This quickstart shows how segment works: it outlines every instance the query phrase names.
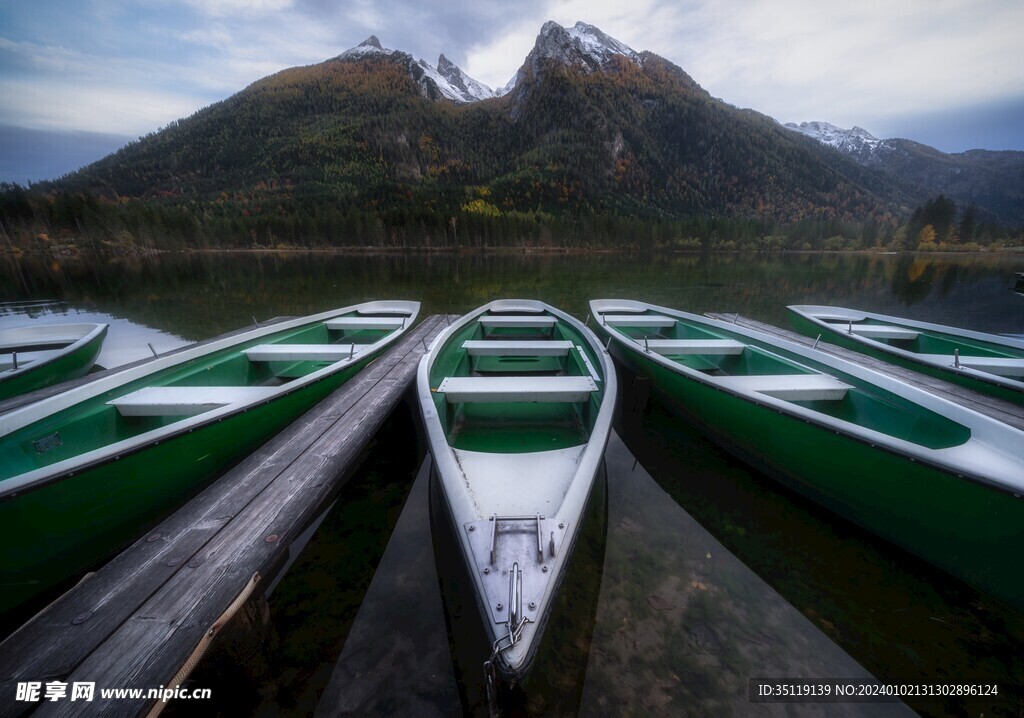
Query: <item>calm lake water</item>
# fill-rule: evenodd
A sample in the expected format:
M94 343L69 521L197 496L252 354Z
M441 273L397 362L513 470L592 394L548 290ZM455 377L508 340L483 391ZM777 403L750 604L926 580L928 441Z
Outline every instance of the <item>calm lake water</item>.
M518 712L534 715L837 715L1024 716L1024 617L801 498L709 443L653 400L637 415L627 410L608 449L608 527L596 611L581 635L549 626L556 643L590 647L586 661L568 664L556 645L546 652ZM538 298L584 318L591 297L635 298L695 312L734 311L784 327L786 303L836 304L998 333L1024 334L1024 296L1011 291L1024 257L839 255L451 255L215 254L110 261L0 259L0 327L28 322L106 320L113 326L99 363L110 367L194 341L275 316L303 315L370 299L401 298L423 301L423 314L461 313L501 296ZM416 411L404 406L389 421L366 461L269 598L272 625L245 665L236 654L212 653L192 679L214 689L214 702L188 705L188 714L217 715L458 715L482 678L482 669L454 666L435 565L450 560L432 542L427 503L428 459L416 437ZM899 704L758 704L748 701L749 678L850 678L870 676L889 683L998 683L1001 694L994 700L931 699Z

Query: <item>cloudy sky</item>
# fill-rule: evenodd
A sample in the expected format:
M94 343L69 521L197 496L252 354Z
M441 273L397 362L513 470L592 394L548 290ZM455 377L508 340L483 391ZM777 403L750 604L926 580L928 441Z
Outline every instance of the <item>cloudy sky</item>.
M474 77L494 87L505 84L521 64L544 21L591 23L637 50L651 50L678 64L713 95L739 107L750 107L783 121L825 120L846 128L857 124L879 137L905 136L951 152L974 148L1024 149L1024 0L719 0L442 0L0 0L0 180L25 182L54 177L100 157L124 143L230 95L263 76L288 67L321 62L376 34L387 48L401 49L434 63L441 52Z

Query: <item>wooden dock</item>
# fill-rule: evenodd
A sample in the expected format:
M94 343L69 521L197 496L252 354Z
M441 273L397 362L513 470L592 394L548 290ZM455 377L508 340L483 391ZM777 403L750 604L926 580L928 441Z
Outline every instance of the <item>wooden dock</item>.
M899 379L907 383L1024 431L1024 407L927 375L822 341L818 341L816 348L862 366ZM745 328L752 329L776 336L808 346L815 346L815 339L734 313L707 313L709 317Z
M256 582L252 596L262 595L261 577L268 578L285 563L290 543L326 509L356 465L374 434L413 384L417 365L428 345L451 319L436 315L427 318L385 354L138 541L42 611L0 645L0 716L58 716L87 715L112 716L145 715L154 705L153 699L100 700L99 689L173 687L172 681L200 643L209 640L222 627L214 623ZM66 684L67 698L52 702L15 702L18 682L40 682L44 685L56 681ZM70 700L73 682L95 683L97 697L91 702Z

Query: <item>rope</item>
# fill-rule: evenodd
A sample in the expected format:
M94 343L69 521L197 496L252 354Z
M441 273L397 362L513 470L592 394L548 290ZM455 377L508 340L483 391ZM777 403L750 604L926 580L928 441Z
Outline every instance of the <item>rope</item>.
M175 688L185 681L199 663L218 633L226 626L241 607L248 601L261 577L257 571L233 602L213 624L172 679L167 685ZM147 715L147 718L156 718L167 705L166 701L161 700L155 703Z

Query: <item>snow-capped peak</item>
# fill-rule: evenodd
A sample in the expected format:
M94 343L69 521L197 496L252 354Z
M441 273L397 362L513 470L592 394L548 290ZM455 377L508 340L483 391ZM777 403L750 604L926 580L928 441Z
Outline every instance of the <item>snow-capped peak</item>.
M494 90L494 97L500 97L506 95L514 89L516 85L518 75L517 71L505 85Z
M452 98L464 102L469 102L495 97L495 91L488 86L468 76L464 71L441 54L438 59L437 72L460 97Z
M603 63L613 54L623 55L631 59L636 57L637 53L625 44L609 36L594 26L578 21L573 27L565 29L566 33L573 39L581 51Z
M621 55L636 61L637 53L623 43L607 35L597 28L579 21L572 28L565 28L552 20L543 25L534 47L527 59L528 64L535 65L540 59L553 59L569 64L593 68L603 66L612 55Z
M383 48L379 40L375 35L372 35L358 45L342 53L335 59L353 59L373 55L390 55L397 51L395 51Z
M412 56L405 52L384 48L376 36L372 35L361 43L338 56L336 60L356 61L370 57L380 57L404 64L423 95L431 100L443 98L459 103L467 103L494 97L496 93L487 86L470 77L442 54L436 68L424 60L413 60Z
M850 153L872 152L885 141L875 137L862 128L855 126L851 129L844 129L826 122L814 121L816 122L786 123L784 127L811 137L822 143Z
M432 99L444 98L459 103L469 103L508 94L528 77L539 77L545 61L553 60L580 68L586 72L598 71L606 65L613 56L622 56L639 64L641 56L631 48L593 26L579 21L573 27L566 28L551 20L543 25L534 47L527 57L524 64L505 86L494 89L470 77L442 54L436 67L422 59L414 60L408 53L384 48L377 37L372 35L361 43L338 56L337 60L357 60L368 57L389 57L406 64L413 79L419 86L423 95Z
M457 66L452 63L442 54L439 58L438 67L433 66L421 59L416 62L414 77L426 91L428 98L433 96L432 90L442 97L458 103L468 103L496 96L491 88L468 76Z
M623 56L635 63L640 63L640 55L623 43L609 36L594 26L579 21L570 28L566 28L553 21L548 21L543 25L533 48L527 56L524 63L509 83L494 92L497 97L526 87L531 78L539 78L543 73L545 64L551 61L578 68L587 73L601 71L613 56Z

